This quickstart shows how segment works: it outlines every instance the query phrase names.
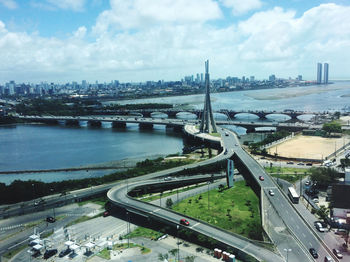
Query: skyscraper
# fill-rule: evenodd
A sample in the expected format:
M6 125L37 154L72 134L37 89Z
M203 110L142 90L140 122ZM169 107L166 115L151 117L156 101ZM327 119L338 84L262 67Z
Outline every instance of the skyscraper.
M324 63L324 84L328 84L328 76L329 64L328 63Z
M322 80L322 65L323 64L319 63L317 65L317 84L321 84Z

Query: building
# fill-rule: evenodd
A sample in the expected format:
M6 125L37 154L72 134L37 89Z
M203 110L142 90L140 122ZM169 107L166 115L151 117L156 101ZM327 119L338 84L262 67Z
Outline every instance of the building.
M329 64L328 63L324 63L324 84L328 84L328 76Z
M302 75L298 75L297 79L298 81L302 81Z
M273 74L269 76L269 81L275 81L276 79L275 75Z
M323 64L319 63L317 65L317 84L321 84L322 80L322 65Z

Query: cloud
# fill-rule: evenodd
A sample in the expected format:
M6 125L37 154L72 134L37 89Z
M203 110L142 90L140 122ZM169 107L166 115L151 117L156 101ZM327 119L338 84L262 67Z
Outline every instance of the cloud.
M7 8L10 9L16 9L18 7L17 3L13 0L0 0L0 4L1 4Z
M138 0L131 0L127 1L123 0L111 0L111 9L101 13L97 19L97 22L94 28L94 32L101 33L113 28L118 30L143 28L152 25L156 25L160 23L172 23L179 24L200 22L200 23L222 17L221 10L217 2L210 0Z
M220 0L225 7L232 8L232 13L235 15L241 15L253 10L259 9L262 5L262 2L259 0Z
M266 11L257 12L245 20L222 27L213 24L200 16L193 22L178 22L175 16L186 17L185 14L175 14L171 17L149 13L154 11L130 12L137 17L129 17L130 21L122 21L114 15L115 22L110 21L99 34L91 35L91 30L83 26L78 28L66 39L50 38L42 37L38 34L30 34L23 32L11 32L0 20L0 82L12 80L21 81L68 81L85 79L91 81L97 80L105 81L113 79L124 81L138 81L162 79L169 80L179 79L186 75L203 71L203 60L210 59L212 78L230 76L254 75L258 78L265 78L272 73L282 77L294 76L301 74L307 79L314 79L316 62L329 62L333 76L349 77L347 64L350 59L350 27L350 6L342 6L334 4L325 4L310 9L298 17L295 11L276 7ZM136 8L136 4L125 8L133 10ZM95 27L102 21L97 20Z

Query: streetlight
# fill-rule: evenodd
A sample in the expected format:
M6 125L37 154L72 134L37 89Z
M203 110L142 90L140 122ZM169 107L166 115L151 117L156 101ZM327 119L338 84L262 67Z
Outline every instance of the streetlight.
M208 211L209 209L209 186L210 182L209 181L207 182L208 188Z
M286 262L288 262L288 253L292 251L292 249L289 249L285 248L284 251L285 251L287 255L286 260Z
M179 240L178 235L179 225L177 225L177 239L178 253L178 262L180 261L179 245Z
M129 212L128 211L126 212L127 218L127 228L128 242L128 249L130 246L130 240L129 242L130 236L130 227L129 216Z
M55 219L55 204L54 202L53 209L53 216ZM54 190L54 189L52 187L50 190L52 194Z

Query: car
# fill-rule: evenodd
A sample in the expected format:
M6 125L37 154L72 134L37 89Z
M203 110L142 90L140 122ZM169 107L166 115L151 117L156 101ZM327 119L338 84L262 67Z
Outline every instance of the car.
M187 226L189 226L190 222L189 224L189 220L188 222L187 220L183 218L183 219L180 220L180 224Z
M57 254L58 250L57 252L57 249L49 249L51 250L46 250L43 257L45 259L47 259Z
M319 202L318 198L314 198L313 201L315 203L319 203Z
M337 258L342 259L343 257L343 256L339 250L338 249L334 249L332 250L334 254Z
M110 215L110 212L109 211L106 211L103 213L103 217L106 217Z
M259 176L259 180L264 181L264 177L263 176Z
M305 181L305 185L308 186L312 183L309 181Z
M69 254L72 250L68 248L64 250L63 250L59 253L59 257L63 257Z
M166 177L165 176L164 181L171 181L172 179L172 177Z
M291 165L295 163L291 161L290 161L286 163L289 164Z
M269 190L268 192L270 196L274 196L276 194L272 191L274 190Z
M312 258L318 258L319 257L318 254L314 248L310 248L309 250L310 254L314 257Z
M50 216L49 215L46 219L46 221L50 223L54 223L56 220L54 217Z
M314 164L310 163L306 163L306 166L312 166Z
M322 226L321 223L317 222L315 225L315 226L318 230L320 232L325 232L325 230Z
M329 256L325 256L324 261L325 262L334 262L334 260Z
M226 132L225 131L225 136L229 136L230 135Z
M300 162L296 165L304 166L304 163Z

